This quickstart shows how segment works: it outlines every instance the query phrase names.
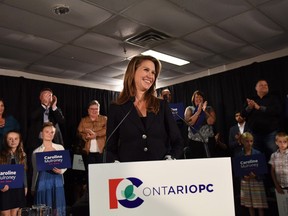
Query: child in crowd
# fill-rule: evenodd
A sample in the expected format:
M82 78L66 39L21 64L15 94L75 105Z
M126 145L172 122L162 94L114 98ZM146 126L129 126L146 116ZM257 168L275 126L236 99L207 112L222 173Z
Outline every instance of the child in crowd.
M284 190L285 191L288 192L288 137L286 133L282 132L278 133L275 138L275 142L278 147L278 150L272 154L270 159L269 164L271 164L271 173L272 177L277 193L281 194L285 194Z
M63 146L52 142L55 134L55 128L51 122L48 122L43 124L42 133L43 141L42 145L34 150L32 156L33 174L31 191L34 196L34 204L45 204L48 206L52 207L52 215L62 216L66 216L66 204L64 188L64 181L63 174L67 169L59 169L55 167L51 170L47 171L37 171L36 156L35 154L39 152L44 152L53 151L64 150Z
M246 175L241 179L240 190L241 198L240 196L241 201L241 205L246 207L250 210L249 211L250 216L254 216L255 214L255 209L258 209L259 216L264 216L264 208L268 208L267 198L266 195L265 190L264 183L260 176L256 176L255 173L251 172L247 175ZM254 139L251 133L247 132L244 132L240 137L240 142L241 142L243 146L243 150L237 154L239 155L237 156L249 156L254 154L258 154L262 153L252 147L254 146L253 145Z
M0 208L1 216L16 216L19 209L25 206L26 201L25 197L27 193L27 183L26 172L24 172L24 183L22 188L10 188L6 184L0 191ZM26 161L26 155L23 149L23 145L21 136L19 132L15 131L8 131L4 136L3 148L0 154L0 164L20 164L24 165L24 170L27 170Z

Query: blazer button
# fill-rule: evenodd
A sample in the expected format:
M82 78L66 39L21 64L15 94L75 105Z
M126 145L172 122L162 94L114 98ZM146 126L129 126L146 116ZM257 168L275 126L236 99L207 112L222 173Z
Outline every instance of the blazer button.
M148 150L148 148L146 146L144 149L144 152L147 152Z
M147 139L147 135L145 134L143 134L142 137L142 139Z

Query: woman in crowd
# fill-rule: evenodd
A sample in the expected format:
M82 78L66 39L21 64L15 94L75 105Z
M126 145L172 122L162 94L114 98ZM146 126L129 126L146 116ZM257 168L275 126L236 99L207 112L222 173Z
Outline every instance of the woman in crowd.
M4 187L0 189L0 208L1 216L16 216L19 209L25 206L25 201L26 201L25 197L27 193L27 183L26 172L27 168L26 163L26 155L23 149L22 137L18 131L10 131L4 135L4 139L3 148L0 154L0 164L20 164L24 165L24 176L23 187L19 188L9 188L9 185L5 185Z
M159 160L177 158L181 156L183 148L183 142L182 138L167 102L157 98L154 94L156 87L156 80L159 75L161 68L161 63L152 56L134 56L130 61L127 68L124 79L123 89L120 94L115 103L111 104L109 111L107 126L107 150L109 160L122 162L133 161L140 161Z
M20 127L18 122L17 121L14 117L10 115L6 115L5 111L5 107L4 100L0 98L0 152L3 146L3 138L4 134L5 134L9 131L14 130L18 130L19 132Z
M62 145L53 143L52 141L54 137L55 133L55 128L52 122L44 123L42 131L43 142L41 146L35 149L32 156L33 174L31 191L34 196L34 204L45 204L48 206L52 207L52 215L59 216L66 216L66 204L64 188L64 183L63 174L67 169L59 169L55 167L51 170L47 171L37 171L36 157L36 153L41 152L64 150L64 148Z
M84 147L83 149L84 153L84 157L83 158L85 163L85 167L87 170L87 165L91 163L102 163L102 154L105 143L106 137L106 131L107 117L99 114L100 112L100 105L98 101L97 100L93 100L89 103L88 108L88 116L82 118L79 124L78 129L78 133L84 143ZM87 160L84 159L87 157Z
M204 100L204 93L198 90L193 93L191 100L192 106L187 107L184 114L185 120L189 126L188 129L188 137L189 141L188 145L189 149L189 158L197 158L210 157L212 152L211 151L215 143L214 136L213 126L216 120L216 115L212 107L207 105L207 101Z

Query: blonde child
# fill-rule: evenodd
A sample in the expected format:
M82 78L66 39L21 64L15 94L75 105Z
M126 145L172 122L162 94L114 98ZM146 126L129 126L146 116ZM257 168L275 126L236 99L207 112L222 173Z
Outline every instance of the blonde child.
M256 176L256 174L252 172L251 172L243 177L242 176L240 187L240 191L241 205L246 207L250 210L249 211L250 216L254 216L255 214L255 210L258 209L258 212L259 216L264 216L264 208L268 208L267 198L266 195L265 190L264 183L260 176ZM248 156L256 154L260 154L261 152L253 148L253 145L254 139L251 133L247 132L244 132L240 137L240 141L243 146L243 148L241 152L239 152L238 156Z
M276 191L281 194L285 194L283 190L287 190L288 188L288 137L286 133L281 132L276 135L275 140L276 145L278 146L278 150L272 154L270 159L269 164L271 164L271 173L272 177L275 187Z
M15 131L9 131L4 136L4 143L3 148L0 155L0 164L23 164L25 170L27 170L26 161L26 155L23 149L23 145L21 136L19 132ZM16 216L19 209L25 206L26 199L25 197L27 193L27 182L26 175L24 175L24 183L23 188L17 188L13 189L6 185L0 191L0 208L1 216Z

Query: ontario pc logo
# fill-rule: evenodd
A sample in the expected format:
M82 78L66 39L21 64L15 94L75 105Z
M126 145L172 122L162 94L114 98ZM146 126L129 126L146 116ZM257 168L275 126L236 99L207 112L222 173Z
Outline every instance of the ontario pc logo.
M130 178L125 178L109 179L109 197L110 209L118 209L118 204L126 208L136 208L140 206L144 201L144 200L139 197L136 196L135 191L143 183L140 179L133 177L128 177Z

